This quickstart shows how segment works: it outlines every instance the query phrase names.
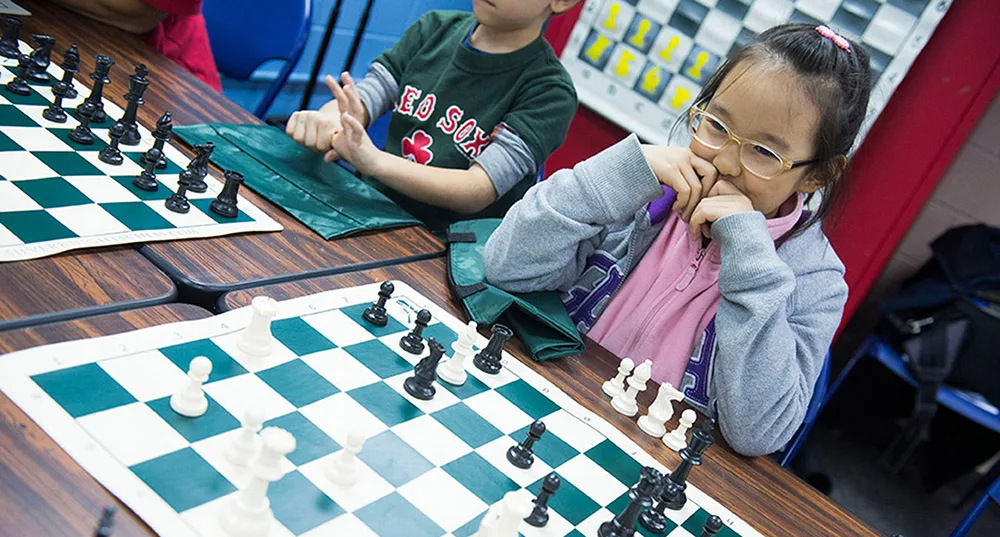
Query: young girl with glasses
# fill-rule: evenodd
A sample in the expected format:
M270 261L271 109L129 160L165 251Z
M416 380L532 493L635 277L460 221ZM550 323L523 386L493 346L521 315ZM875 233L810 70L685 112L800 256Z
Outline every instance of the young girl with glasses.
M802 422L829 345L840 321L847 295L843 266L818 223L833 210L844 182L848 155L866 115L871 83L868 53L823 25L787 24L770 29L728 59L711 78L684 119L691 136L687 147L641 145L635 134L569 170L559 171L516 203L485 246L484 259L488 281L513 292L558 290L578 328L619 357L652 362L653 380L680 386L689 402L715 416L731 448L744 455L762 455L782 449ZM817 192L822 198L816 211L804 211L803 205Z

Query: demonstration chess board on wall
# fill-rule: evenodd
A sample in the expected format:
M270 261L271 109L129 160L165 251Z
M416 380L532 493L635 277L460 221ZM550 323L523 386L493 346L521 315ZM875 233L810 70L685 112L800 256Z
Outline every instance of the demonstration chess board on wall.
M448 353L464 324L401 282L394 282L396 291L387 305L389 324L381 328L362 320L362 311L377 297L378 284L332 291L279 303L272 329L275 348L267 358L254 360L238 352L235 342L253 314L249 307L202 320L170 324L125 334L34 348L0 357L0 388L71 456L163 537L223 536L218 520L250 477L247 469L231 465L222 454L237 433L248 405L261 402L266 410L264 426L281 427L296 437L297 446L284 463L285 476L270 485L268 496L277 522L269 536L404 537L470 537L488 508L511 490L527 489L536 495L545 476L556 471L563 483L549 502L550 521L543 529L521 524L524 537L591 537L629 503L625 492L638 481L642 466L663 467L615 428L506 353L500 375L487 375L466 362L469 378L461 387L436 381L437 393L430 402L411 398L401 386L421 357L401 351L399 342L423 307L434 316L422 336L442 342ZM726 525L719 536L756 536L760 534L689 483L685 508L667 512L669 537L697 537L710 513L720 516ZM204 387L210 406L201 418L185 418L170 410L169 397L188 383L187 367L195 356L207 356L214 368ZM323 475L353 430L368 437L358 457L358 483L348 487L336 486ZM505 459L506 449L524 439L530 424L540 418L548 429L534 446L535 462L528 470L517 469ZM482 348L487 340L480 336L475 346Z
M588 0L562 54L562 62L573 77L581 102L650 143L666 143L675 120L688 109L708 79L734 49L740 48L769 27L786 22L824 24L864 45L870 54L875 81L866 126L877 117L950 5L949 0Z
M176 190L179 173L191 161L170 143L163 148L169 167L155 170L160 185L157 191L149 192L135 187L131 180L143 170L139 158L154 142L150 132L139 124L141 139L139 146L121 146L125 162L115 167L98 160L98 154L109 142L108 129L124 112L109 99L110 90L104 93L104 107L109 119L101 124L90 123L96 142L92 145L79 145L67 136L79 123L75 110L91 93L79 80L87 78L87 73L78 73L74 83L79 95L62 103L69 116L66 123L55 123L42 118L42 112L54 99L50 84L31 84L31 95L19 96L3 88L17 73L17 60L4 58L0 68L0 262L37 258L73 249L142 242L217 236L252 231L280 231L283 227L241 196L238 202L239 215L235 218L222 217L209 210L209 205L222 189L222 182L207 177L208 191L200 194L188 191L191 209L184 215L167 210L163 202ZM67 44L58 44L48 71L57 82L64 73L57 65ZM114 65L112 78L125 78L132 73L133 65ZM31 46L21 41L21 53L31 53ZM149 77L156 85L156 73Z

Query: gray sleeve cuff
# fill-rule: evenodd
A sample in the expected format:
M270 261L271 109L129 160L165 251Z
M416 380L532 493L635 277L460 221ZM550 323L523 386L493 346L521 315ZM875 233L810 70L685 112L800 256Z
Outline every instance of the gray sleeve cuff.
M372 62L368 74L360 81L356 85L360 98L368 111L371 124L391 109L398 93L399 85L387 68L380 63Z
M642 151L640 142L634 133L623 140L577 165L573 170L585 186L590 188L600 201L605 213L603 223L609 223L619 221L632 215L646 204L663 196L663 189L648 163Z
M744 286L758 285L761 277L773 278L788 277L794 278L789 268L776 254L774 242L769 233L766 220L763 214L757 211L749 211L724 216L713 223L711 227L712 236L720 245L722 260L722 270L725 274L720 273L719 288L722 293L742 291Z
M526 176L536 172L538 168L530 149L522 138L516 134L509 126L505 128L497 129L495 137L486 149L474 160L484 168L494 186L498 197L503 196Z

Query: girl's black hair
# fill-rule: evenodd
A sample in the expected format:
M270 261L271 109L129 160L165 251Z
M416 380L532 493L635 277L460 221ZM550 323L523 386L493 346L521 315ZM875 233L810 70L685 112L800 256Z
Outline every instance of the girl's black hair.
M795 234L834 213L843 196L846 171L843 167L843 160L849 153L866 116L872 81L869 55L866 50L850 40L850 51L844 50L831 39L821 35L813 24L785 24L770 28L759 35L757 39L730 56L712 76L693 102L695 106L706 105L715 95L724 79L738 65L745 63L775 63L789 67L801 77L803 86L820 113L820 120L814 141L816 163L811 165L811 179L821 183L822 200L817 210L813 211L807 221L796 229Z

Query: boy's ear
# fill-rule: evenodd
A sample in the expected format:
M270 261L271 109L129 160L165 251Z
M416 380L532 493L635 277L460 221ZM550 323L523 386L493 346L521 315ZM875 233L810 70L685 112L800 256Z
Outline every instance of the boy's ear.
M551 0L551 4L550 4L553 15L560 15L568 11L577 4L583 0Z

